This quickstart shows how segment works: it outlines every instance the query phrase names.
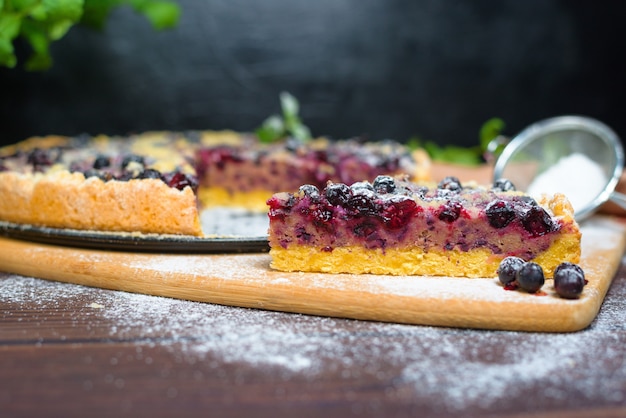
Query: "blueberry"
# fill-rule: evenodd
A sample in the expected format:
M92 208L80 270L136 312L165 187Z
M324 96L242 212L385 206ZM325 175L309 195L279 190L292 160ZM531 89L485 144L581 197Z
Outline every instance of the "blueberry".
M111 161L110 157L102 155L100 155L95 158L93 165L93 169L100 169L105 168L110 166L111 162Z
M83 174L85 178L96 177L100 178L101 180L106 181L106 179L102 172L98 170L93 169L89 169L85 171L84 172Z
M363 182L356 182L350 186L350 190L351 189L353 193L359 193L363 191L370 192L374 192L374 188L371 183L370 183L366 181L361 181Z
M314 185L309 184L305 184L305 185L300 186L299 191L300 194L310 197L310 199L315 201L319 199L320 195L319 189Z
M586 283L584 272L580 266L569 262L565 262L558 265L554 272L554 285L556 293L562 298L571 299L579 298Z
M354 215L359 216L357 215L368 216L375 215L380 213L380 205L376 203L375 198L374 191L362 190L358 193L354 193L348 200L344 206L349 211Z
M501 178L496 180L492 186L493 191L501 191L503 192L514 191L517 189L516 188L512 182L507 179Z
M175 188L179 190L183 190L187 186L191 187L193 191L197 190L198 184L197 180L192 176L176 171L176 172L165 174L162 179L170 187Z
M122 169L125 169L132 161L141 165L145 165L145 161L144 157L138 155L132 154L131 154L124 157L121 164Z
M27 158L27 162L33 166L34 168L38 168L52 165L60 160L61 154L61 148L53 148L45 149L35 148L28 154Z
M340 206L345 205L348 201L351 194L350 188L346 184L340 183L333 183L335 184L330 184L326 187L325 192L326 198L331 205Z
M393 177L381 175L376 177L373 183L373 187L376 192L381 194L388 193L392 193L395 191L396 187L395 181Z
M532 262L526 262L516 271L516 284L522 289L530 293L536 293L542 287L545 282L545 279L542 267L536 263Z
M498 277L500 281L503 285L507 285L513 282L516 278L517 271L527 262L519 257L512 256L508 256L501 261L497 270Z
M460 180L456 177L452 176L448 176L443 179L438 185L438 189L444 190L455 191L459 191L463 188L462 187Z
M459 218L462 208L461 202L450 200L443 205L439 210L438 214L438 218L443 221L450 223L453 222Z
M491 226L498 229L506 227L515 217L515 211L511 204L502 200L495 200L487 205L486 210L486 215Z
M516 202L520 204L521 205L534 207L532 206L539 206L536 200L530 196L524 195L520 196L518 196L513 200Z
M143 179L160 179L161 177L161 173L157 170L148 168L143 171L139 174L138 178Z
M534 237L545 235L547 233L555 231L557 227L552 220L549 214L541 206L531 206L529 210L524 213L522 217L522 226Z
M403 199L399 199L388 202L384 207L382 211L382 219L389 228L393 229L400 228L406 225L415 214L417 211L417 203L412 199L407 198Z

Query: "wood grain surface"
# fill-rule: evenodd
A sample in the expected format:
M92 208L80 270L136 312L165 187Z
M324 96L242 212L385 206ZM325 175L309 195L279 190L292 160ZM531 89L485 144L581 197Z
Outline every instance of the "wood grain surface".
M269 269L270 256L265 254L207 255L151 254L89 250L36 244L4 238L0 240L0 265L4 271L30 276L102 288L226 305L328 316L401 323L472 328L553 332L577 331L588 326L596 316L621 260L626 244L626 229L623 222L607 217L596 217L582 224L583 248L581 264L589 281L580 300L565 300L556 296L549 280L540 295L504 290L495 278L473 279L442 277L423 277L304 273L285 273ZM524 315L509 315L513 311Z

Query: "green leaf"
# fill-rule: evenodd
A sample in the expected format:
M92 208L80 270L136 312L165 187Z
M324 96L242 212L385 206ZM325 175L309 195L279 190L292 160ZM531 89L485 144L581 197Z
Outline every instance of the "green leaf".
M24 67L29 71L42 71L48 69L52 64L52 59L49 50L50 41L47 35L45 23L34 21L23 20L21 33L27 40L33 50L32 54L27 60Z
M16 13L4 13L0 15L0 39L5 40L11 41L18 36L20 30L21 24L21 16Z
M139 13L144 15L150 22L155 29L160 30L175 27L178 23L181 14L180 7L174 2L166 0L128 0L128 3Z
M43 4L46 9L48 18L52 20L66 20L78 21L81 17L83 12L84 0L43 0Z
M104 28L107 20L112 10L116 7L122 4L125 0L85 0L84 3L83 14L81 18L81 23L82 23L89 27L100 30Z
M274 115L266 119L262 125L255 132L261 142L272 142L290 136L301 142L305 142L311 139L311 133L308 127L303 124L300 119L298 114L299 110L299 104L296 98L287 92L283 92L279 95L282 113L282 117Z
M5 2L5 8L15 11L26 11L26 12L42 3L41 0L10 0L9 2Z
M14 50L12 42L8 39L0 38L0 65L2 65L11 68L15 67L17 63L17 59L14 54Z
M287 92L281 92L279 97L284 118L286 119L293 118L297 118L299 111L299 105L297 100L294 96Z
M499 118L491 118L484 123L481 128L479 134L480 146L484 152L492 140L500 135L505 128L505 124L503 120Z
M311 139L311 134L309 129L305 126L301 124L296 124L298 125L295 125L290 129L289 130L294 138L301 142L305 142Z
M464 147L452 145L441 146L433 141L423 141L416 137L412 137L407 142L407 146L411 149L423 148L431 158L434 161L458 164L472 166L480 165L482 162L482 153L479 146L469 147Z
M42 52L32 54L27 60L25 64L25 69L29 71L41 71L49 69L52 65L52 58L49 52L48 51Z
M156 1L145 4L147 5L142 10L142 12L147 18L155 29L159 30L171 28L175 27L178 23L180 18L180 10L179 6L173 3L165 1Z
M285 127L282 119L278 115L273 115L266 119L262 125L255 132L261 142L266 143L270 143L275 141L283 137L285 131Z
M51 23L47 31L48 35L51 40L57 40L63 37L76 22L72 20L67 19L65 20L61 20Z

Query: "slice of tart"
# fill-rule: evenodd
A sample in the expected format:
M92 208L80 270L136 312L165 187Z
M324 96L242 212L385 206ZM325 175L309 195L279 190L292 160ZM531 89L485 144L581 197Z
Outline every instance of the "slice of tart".
M379 176L372 182L358 182L349 186L344 183L330 183L322 190L312 185L302 185L296 193L278 193L268 200L270 225L269 235L271 267L277 270L338 273L483 277L495 277L499 262L508 255L534 261L542 266L547 277L551 277L555 267L566 260L577 264L580 257L581 232L573 216L573 209L565 196L559 194L537 201L515 189L509 181L503 180L487 187L474 184L461 184L457 178L449 177L437 185L427 186L388 176Z

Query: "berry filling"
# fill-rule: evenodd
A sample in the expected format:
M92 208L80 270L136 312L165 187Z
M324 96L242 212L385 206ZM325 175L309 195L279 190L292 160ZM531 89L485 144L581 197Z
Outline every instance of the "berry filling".
M510 182L503 180L488 188L464 186L455 178L444 179L437 187L429 188L388 176L379 176L372 182L358 182L349 186L343 183L330 183L321 190L315 185L304 185L295 193L278 193L268 200L271 244L285 248L291 245L310 245L329 252L333 248L347 246L363 246L367 248L411 248L417 246L427 251L437 249L468 251L478 248L486 248L495 254L514 255L529 260L549 248L562 225L558 218L552 216L534 200L516 192Z
M243 143L230 145L200 146L195 157L198 175L205 186L223 188L232 194L238 191L267 190L278 192L288 190L295 191L303 184L311 184L321 189L330 181L351 184L364 178L373 178L382 174L408 173L414 171L415 162L406 147L391 141L383 141L374 145L355 140L303 143L288 140L280 143L260 145L252 139L243 137ZM238 162L253 162L242 167ZM381 184L376 187L386 187Z
M55 147L51 148L36 148L27 152L21 151L9 156L1 157L0 162L0 172L18 168L23 172L44 172L56 164L65 165L70 172L80 172L87 178L96 177L106 182L111 180L124 181L135 179L157 179L161 180L170 187L182 190L189 185L196 193L198 186L198 179L193 175L187 174L178 170L161 172L149 166L154 162L143 156L131 153L120 155L114 157L104 154L99 154L95 156L87 156L83 151L69 147Z

